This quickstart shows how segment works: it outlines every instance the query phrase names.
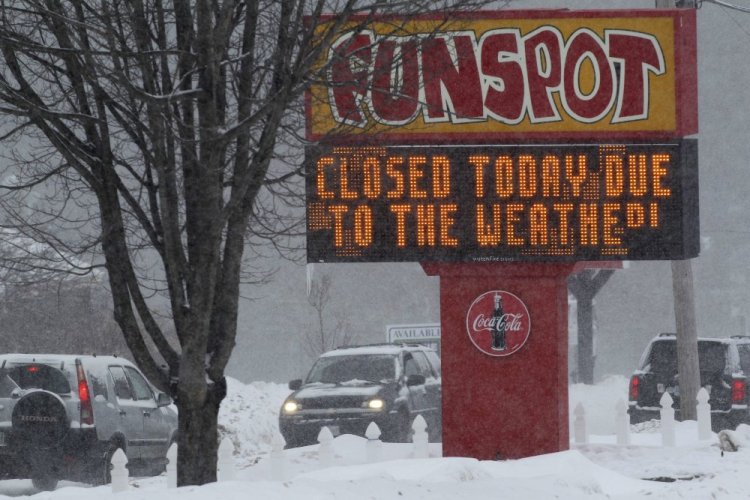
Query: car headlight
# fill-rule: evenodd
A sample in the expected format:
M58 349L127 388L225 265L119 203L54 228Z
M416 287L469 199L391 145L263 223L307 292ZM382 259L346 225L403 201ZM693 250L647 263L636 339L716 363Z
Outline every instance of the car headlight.
M301 407L296 401L290 400L284 403L283 407L284 413L288 414L292 414L296 412L301 409Z
M385 402L381 399L377 398L369 400L366 404L367 408L375 410L382 410L385 406Z

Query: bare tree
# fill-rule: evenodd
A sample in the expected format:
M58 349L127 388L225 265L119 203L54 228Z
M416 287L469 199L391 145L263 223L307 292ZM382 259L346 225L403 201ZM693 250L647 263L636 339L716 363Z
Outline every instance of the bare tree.
M66 251L105 266L113 299L114 316L136 361L149 378L164 389L170 387L179 409L178 485L203 484L216 479L217 412L227 390L224 372L235 343L239 294L247 239L268 239L281 248L299 223L290 196L298 185L302 95L310 82L325 79L325 67L315 66L341 28L362 29L373 14L439 12L480 2L355 0L215 0L162 1L116 0L6 0L0 2L0 112L8 118L0 126L0 136L10 148L2 178L8 221ZM169 340L148 299L161 290L167 297L176 342Z
M333 279L331 273L324 273L321 277L312 282L308 299L308 304L316 311L312 327L304 332L304 348L306 353L310 358L315 359L321 354L339 346L349 345L355 341L357 335L351 331L348 321L341 315L330 310L331 300L331 290Z

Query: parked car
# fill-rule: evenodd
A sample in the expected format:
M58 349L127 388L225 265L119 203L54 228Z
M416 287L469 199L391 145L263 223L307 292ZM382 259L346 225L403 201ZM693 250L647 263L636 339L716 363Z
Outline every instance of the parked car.
M714 431L725 429L734 429L739 423L750 423L750 413L748 405L748 376L750 376L750 337L741 336L726 338L699 338L698 343L698 351L701 385L709 392L709 403L711 407L712 425ZM660 418L660 400L666 391L674 399L675 417L680 420L680 395L678 382L676 338L674 334L661 334L650 342L642 356L639 366L630 379L629 392L629 408L630 422L634 424Z
M442 433L441 408L442 395L441 390L440 360L436 351L424 346L381 344L368 346L344 347L324 353L315 363L306 378L289 381L289 388L294 391L285 401L280 411L279 426L288 448L314 444L322 427L327 426L334 435L347 433L363 436L370 423L375 421L382 433L381 439L393 442L409 441L413 419L421 414L427 422L431 440L439 440Z
M118 448L126 453L129 468L144 473L160 473L166 463L166 452L177 433L177 413L170 407L171 401L168 395L157 391L131 362L119 357L31 354L0 354L0 478L31 478L35 487L44 490L54 489L59 479L81 481L102 484L110 481L110 459Z

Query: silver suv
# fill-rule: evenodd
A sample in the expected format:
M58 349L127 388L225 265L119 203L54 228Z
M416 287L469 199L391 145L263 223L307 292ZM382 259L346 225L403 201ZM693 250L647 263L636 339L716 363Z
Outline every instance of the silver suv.
M63 479L101 484L110 481L110 458L118 448L127 454L129 468L146 474L157 474L163 470L169 445L176 439L177 417L169 396L156 390L130 361L119 357L33 354L0 354L0 478L31 478L35 487L44 490L54 489L59 479Z

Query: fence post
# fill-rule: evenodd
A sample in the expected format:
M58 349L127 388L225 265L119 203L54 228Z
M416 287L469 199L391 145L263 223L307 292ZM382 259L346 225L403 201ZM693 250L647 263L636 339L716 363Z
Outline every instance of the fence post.
M272 439L272 448L270 458L271 475L273 480L280 481L284 481L286 478L286 470L285 457L283 451L285 444L286 444L284 439L280 434L276 433Z
M669 393L665 392L660 400L661 410L660 409L662 440L662 445L666 447L673 447L676 443L674 414L675 412L672 406L673 400Z
M577 444L586 444L588 441L585 418L585 409L580 401L576 406L574 410L574 442Z
M128 486L129 472L126 466L128 462L126 455L122 449L117 449L111 459L112 468L111 471L111 489L113 493L123 492L128 490Z
M414 458L428 458L429 454L428 441L427 424L422 415L418 415L414 420L412 425L413 433L412 440L414 448Z
M698 436L699 440L707 440L711 438L712 433L711 412L711 408L708 403L709 399L709 394L705 388L701 388L697 394L697 409L698 431Z
M371 422L366 429L365 436L367 438L366 447L366 463L372 463L382 460L382 443L380 439L381 431L375 422Z
M320 464L324 467L328 467L333 465L334 457L332 444L334 437L332 433L328 427L322 427L320 431L317 439L319 443L319 448L318 452Z
M168 488L177 488L177 458L178 448L176 443L172 443L169 448L167 454L167 463L166 467L167 479L167 484Z
M234 447L233 442L226 436L221 442L218 449L217 474L217 478L220 482L236 480L236 472L233 459Z
M620 398L616 404L615 410L616 412L616 427L617 445L630 445L630 435L629 418L627 412L628 406L624 399Z

